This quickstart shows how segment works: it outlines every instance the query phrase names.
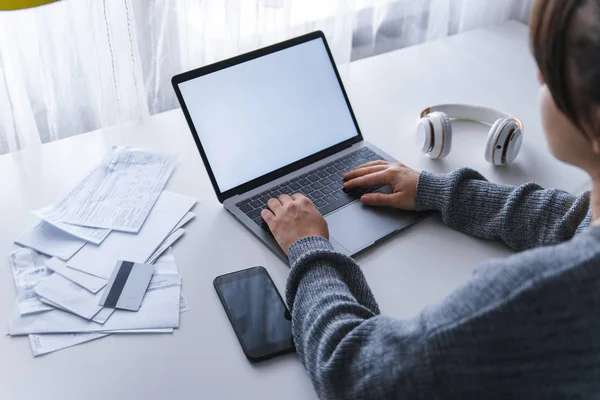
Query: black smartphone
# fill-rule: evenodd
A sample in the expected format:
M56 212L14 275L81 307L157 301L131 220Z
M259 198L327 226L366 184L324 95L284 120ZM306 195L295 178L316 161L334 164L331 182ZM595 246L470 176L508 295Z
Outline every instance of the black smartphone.
M261 361L285 353L294 351L292 336L291 317L282 298L265 268L259 266L223 275L214 279L214 286L246 356L251 361Z

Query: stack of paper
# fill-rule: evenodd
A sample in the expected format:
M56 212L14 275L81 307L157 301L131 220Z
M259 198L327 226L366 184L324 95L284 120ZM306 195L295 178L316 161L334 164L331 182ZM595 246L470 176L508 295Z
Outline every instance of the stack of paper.
M28 335L35 356L47 353L117 333L169 333L179 326L179 314L188 309L181 293L181 280L171 247L186 231L182 228L196 216L190 212L196 201L192 198L162 190L175 167L176 157L129 148L114 148L101 165L94 170L58 203L32 212L41 218L40 223L19 237L14 243L24 247L10 254L10 262L17 289L17 300L8 333L13 336ZM118 261L155 265L154 272L138 312L125 311L102 306L100 300L109 278Z

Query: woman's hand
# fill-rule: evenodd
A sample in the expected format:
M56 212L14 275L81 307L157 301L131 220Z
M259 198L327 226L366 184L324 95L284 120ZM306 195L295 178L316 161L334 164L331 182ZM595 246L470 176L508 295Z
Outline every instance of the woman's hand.
M277 198L270 199L267 204L269 207L261 212L262 217L268 225L271 232L281 248L287 254L290 246L295 242L300 239L311 236L320 236L328 239L328 227L326 221L310 200L302 194L295 194L292 196L286 195L282 195Z
M392 163L385 161L375 161L362 165L344 175L345 182L343 187L348 190L363 187L382 185L391 185L393 194L373 193L366 194L361 197L361 202L366 205L375 206L387 206L407 210L414 210L415 206L415 195L420 173L400 163Z

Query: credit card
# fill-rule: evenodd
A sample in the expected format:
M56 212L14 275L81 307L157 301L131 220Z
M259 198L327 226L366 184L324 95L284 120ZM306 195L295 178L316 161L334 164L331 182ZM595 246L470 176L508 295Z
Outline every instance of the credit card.
M99 303L101 306L132 311L138 311L141 305L154 271L154 266L146 264L130 262L131 261L118 261L105 288Z

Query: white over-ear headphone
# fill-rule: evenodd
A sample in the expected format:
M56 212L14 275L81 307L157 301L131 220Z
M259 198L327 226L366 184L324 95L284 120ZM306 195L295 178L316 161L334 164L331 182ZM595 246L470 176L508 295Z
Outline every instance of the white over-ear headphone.
M417 128L418 141L422 152L433 159L442 159L450 153L452 141L452 130L451 119L458 120L469 120L478 122L491 126L487 139L485 150L485 160L496 166L501 166L513 162L519 153L523 139L523 124L518 118L489 108L465 105L448 104L430 107L421 112Z

